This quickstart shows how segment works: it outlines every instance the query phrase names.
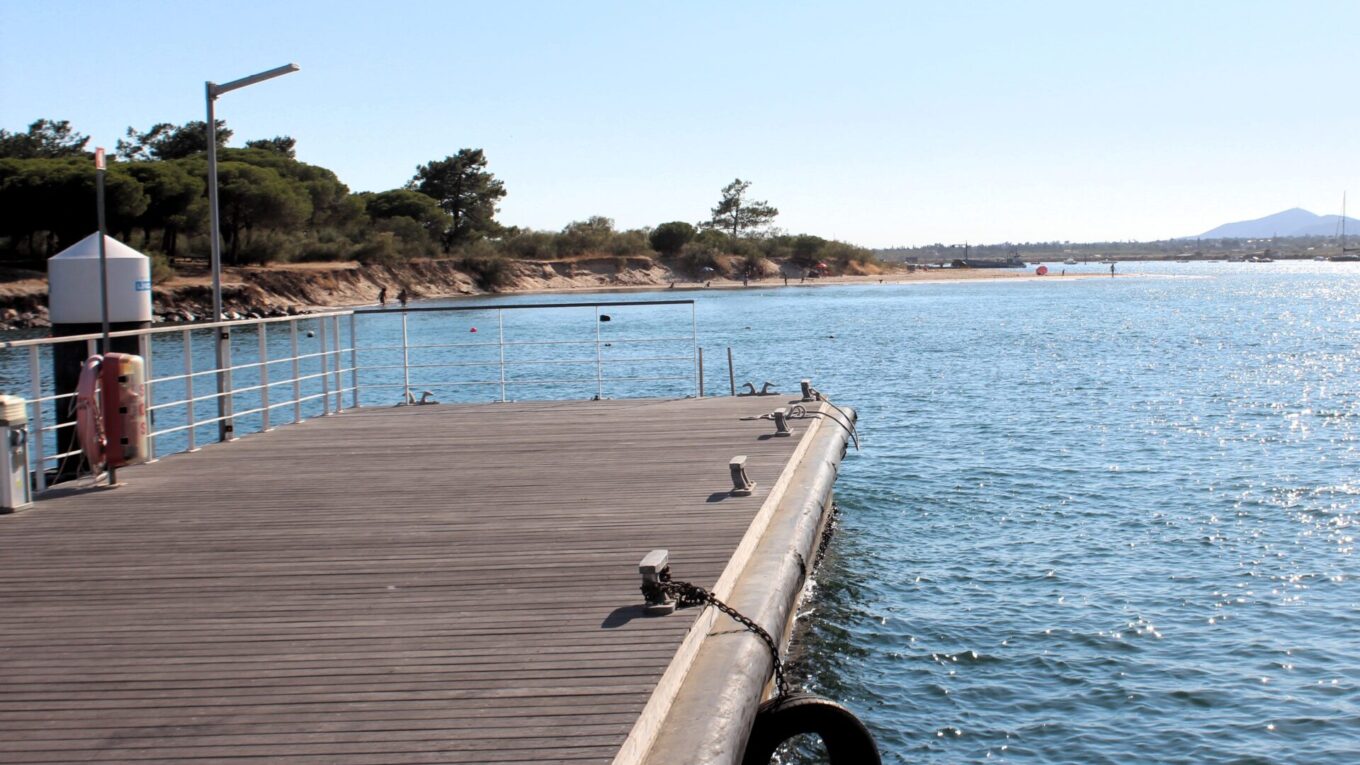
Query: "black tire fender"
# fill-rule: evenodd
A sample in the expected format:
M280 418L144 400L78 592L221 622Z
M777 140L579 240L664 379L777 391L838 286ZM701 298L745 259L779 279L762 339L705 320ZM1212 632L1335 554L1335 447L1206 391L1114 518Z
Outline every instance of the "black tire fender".
M776 749L785 741L802 734L814 734L822 739L832 765L881 765L881 759L871 733L849 709L831 700L810 694L799 693L766 702L758 710L742 761L744 765L769 765Z

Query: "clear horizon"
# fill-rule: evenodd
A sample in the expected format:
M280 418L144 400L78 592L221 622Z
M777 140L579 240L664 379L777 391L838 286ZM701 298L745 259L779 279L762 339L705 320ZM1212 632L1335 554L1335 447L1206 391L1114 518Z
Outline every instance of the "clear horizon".
M1338 2L1150 4L1110 8L1063 2L1020 7L982 2L954 8L880 2L657 6L611 3L406 4L378 15L357 3L239 3L229 8L144 1L43 3L2 0L0 18L10 38L0 51L0 127L16 132L38 118L64 119L110 151L127 128L204 119L203 81L224 82L292 61L301 72L222 96L217 113L235 133L232 145L281 134L298 139L298 159L332 169L354 191L400 188L420 165L468 147L482 148L509 192L498 219L509 225L552 230L593 215L611 216L621 228L705 219L724 185L737 176L752 182L751 194L781 209L776 226L873 247L972 242L1157 240L1184 236L1297 207L1322 215L1339 213L1342 192L1360 189L1350 156L1358 106L1344 97L1360 6Z

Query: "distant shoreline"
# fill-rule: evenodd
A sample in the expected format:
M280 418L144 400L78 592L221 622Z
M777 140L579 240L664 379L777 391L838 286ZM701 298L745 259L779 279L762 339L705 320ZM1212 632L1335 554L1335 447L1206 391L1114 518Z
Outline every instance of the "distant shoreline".
M406 289L412 301L482 298L513 295L632 292L692 295L703 291L859 285L937 284L978 281L1061 281L1110 277L1105 273L1054 273L1039 277L1032 269L889 268L878 274L827 276L803 279L768 276L748 281L720 277L700 282L679 278L670 270L651 262L621 265L613 257L562 262L517 261L507 287L492 292L478 287L472 276L456 268L455 261L424 261L393 266L346 263L287 264L223 269L224 316L235 318L293 315L335 309L375 306L381 290L387 290L388 306L396 306L399 293ZM157 321L195 322L204 320L211 311L210 274L203 268L183 273L156 287L152 295ZM47 327L47 279L37 272L23 272L0 284L0 330Z

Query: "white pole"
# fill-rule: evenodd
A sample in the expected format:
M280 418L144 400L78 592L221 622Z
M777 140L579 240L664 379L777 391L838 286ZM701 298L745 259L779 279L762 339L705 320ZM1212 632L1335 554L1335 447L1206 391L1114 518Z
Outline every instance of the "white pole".
M96 148L96 194L98 230L98 245L100 268L100 281L102 336L101 353L110 353L110 330L106 244L105 179L106 172L105 165L104 148Z

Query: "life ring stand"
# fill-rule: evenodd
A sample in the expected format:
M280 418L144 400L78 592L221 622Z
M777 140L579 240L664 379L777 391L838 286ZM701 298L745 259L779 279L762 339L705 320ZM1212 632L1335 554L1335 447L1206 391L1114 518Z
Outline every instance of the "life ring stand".
M795 693L763 703L757 712L742 761L743 765L769 765L778 746L797 735L812 734L821 737L831 765L881 765L881 758L871 733L849 709L831 700L811 694Z

